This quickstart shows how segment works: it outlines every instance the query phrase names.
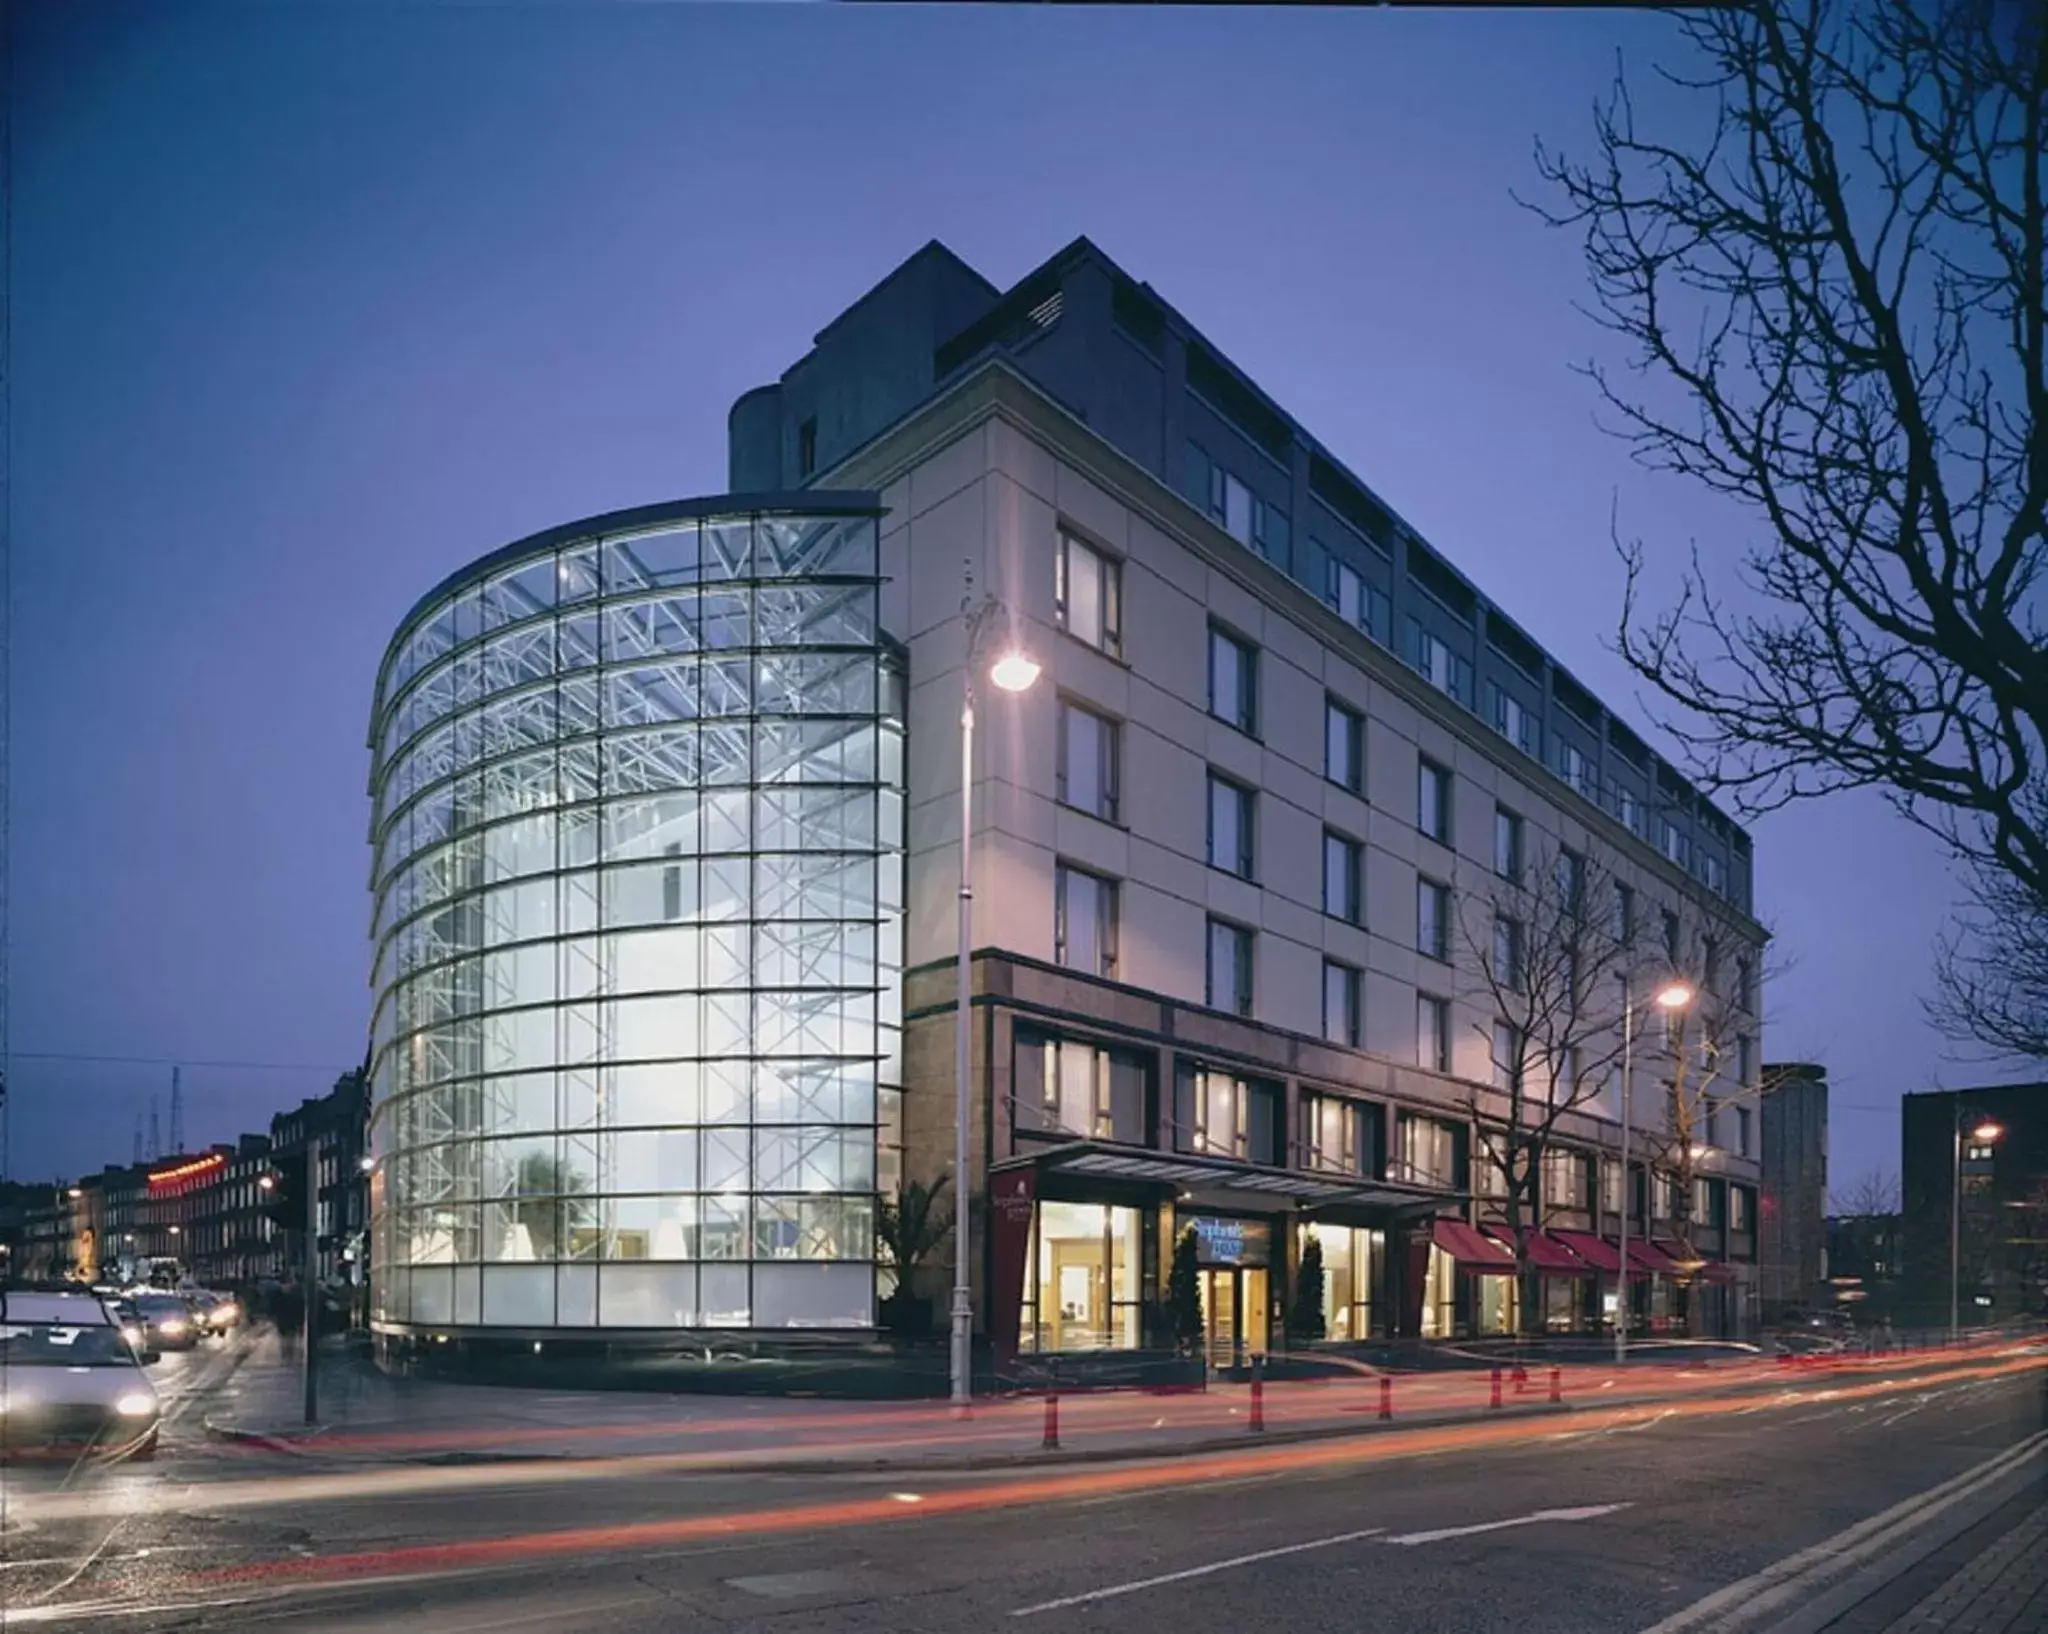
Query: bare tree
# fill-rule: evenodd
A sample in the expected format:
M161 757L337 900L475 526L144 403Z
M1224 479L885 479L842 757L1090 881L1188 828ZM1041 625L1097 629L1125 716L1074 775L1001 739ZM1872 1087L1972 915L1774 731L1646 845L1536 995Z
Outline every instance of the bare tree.
M1781 1080L1761 1070L1756 1045L1761 1019L1756 1010L1765 974L1760 967L1761 950L1744 950L1731 943L1725 924L1689 905L1668 913L1661 930L1661 945L1635 948L1635 968L1648 976L1643 991L1662 981L1690 990L1687 1003L1657 1010L1663 1029L1647 1038L1638 1067L1637 1107L1645 1107L1640 1076L1646 1068L1658 1075L1661 1122L1645 1121L1640 1129L1653 1186L1660 1177L1669 1187L1669 1241L1679 1248L1680 1282L1690 1309L1702 1258L1696 1247L1695 1196L1705 1160L1725 1130L1717 1124L1723 1111L1741 1115L1773 1091Z
M1831 1210L1839 1218L1868 1218L1895 1215L1900 1211L1900 1183L1897 1174L1880 1169L1872 1169L1861 1175L1846 1188L1833 1194L1830 1199Z
M1532 1332L1540 1318L1537 1277L1531 1260L1530 1239L1547 1217L1542 1163L1562 1119L1593 1104L1621 1051L1622 976L1627 952L1615 883L1606 870L1582 852L1559 848L1518 861L1518 878L1497 878L1490 893L1461 895L1457 917L1473 980L1470 997L1490 1020L1480 1024L1493 1055L1495 1085L1490 1093L1474 1087L1467 1100L1482 1159L1494 1176L1515 1255L1521 1329Z
M1996 869L1982 867L1974 873L1974 912L1959 917L1956 929L1937 943L1937 997L1927 1006L1931 1018L1949 1037L1981 1046L1997 1056L2023 1061L2048 1062L2048 901Z
M1979 0L1750 0L1681 19L1692 65L1663 76L1713 115L1700 140L1651 131L1621 81L1596 118L1597 153L1589 164L1538 149L1538 168L1562 198L1547 219L1583 231L1597 319L1626 344L1629 368L1588 370L1640 459L1733 499L1757 521L1756 539L1727 584L1694 553L1673 606L1645 615L1642 548L1629 544L1619 651L1660 698L1701 779L1751 812L1843 788L1872 787L1963 856L2048 902L2048 636L2040 612L2048 527L2048 6Z

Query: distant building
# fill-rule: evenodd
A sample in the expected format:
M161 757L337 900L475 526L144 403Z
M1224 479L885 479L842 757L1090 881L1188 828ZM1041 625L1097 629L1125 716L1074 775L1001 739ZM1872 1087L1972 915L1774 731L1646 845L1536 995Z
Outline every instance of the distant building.
M2048 1304L2048 1082L1907 1094L1901 1103L1902 1225L1905 1284L1903 1304L1912 1321L1933 1325L1950 1321L1952 1291L1957 1318L1965 1325L2041 1313ZM1973 1137L1988 1124L1998 1132L1983 1139Z
M1900 1322L1901 1263L1900 1259L1901 1219L1897 1212L1830 1217L1826 1222L1826 1284L1830 1303L1849 1311L1859 1323Z
M1765 1083L1776 1087L1761 1099L1761 1192L1759 1248L1762 1315L1766 1323L1819 1298L1825 1270L1827 1173L1828 1093L1825 1068L1812 1062L1765 1065Z

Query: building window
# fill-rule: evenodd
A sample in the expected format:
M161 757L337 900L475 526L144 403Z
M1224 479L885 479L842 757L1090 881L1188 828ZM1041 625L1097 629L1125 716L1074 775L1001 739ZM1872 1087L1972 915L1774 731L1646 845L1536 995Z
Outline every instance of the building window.
M1408 660L1413 667L1435 686L1461 704L1470 707L1472 698L1472 675L1470 661L1452 650L1445 642L1424 628L1420 621L1410 617L1409 624Z
M1116 925L1117 885L1113 880L1061 863L1055 869L1056 888L1055 962L1092 975L1111 977L1116 973Z
M1472 1166L1472 1186L1476 1196L1503 1201L1508 1194L1509 1182L1504 1157L1494 1149L1491 1139L1482 1132Z
M1419 1065L1440 1073L1449 1073L1451 1064L1449 1003L1446 999L1424 993L1417 993L1417 1060Z
M1032 1211L1032 1244L1020 1315L1020 1344L1025 1350L1042 1353L1069 1350L1134 1349L1140 1344L1142 1252L1141 1211L1135 1208L1043 1200Z
M1504 1019L1494 1022L1492 1037L1492 1063L1494 1088L1511 1091L1519 1087L1524 1077L1525 1063L1522 1058L1523 1036L1519 1028Z
M1120 657L1120 563L1068 533L1060 533L1056 561L1055 612L1059 628L1113 658Z
M1616 916L1615 930L1618 943L1623 949L1633 946L1635 930L1635 890L1630 886L1617 883L1614 888Z
M1120 724L1072 701L1061 700L1059 720L1059 751L1056 798L1065 804L1110 822L1119 821Z
M1446 885L1426 877L1418 877L1417 900L1417 949L1424 955L1440 962L1448 962L1450 955L1450 892Z
M1256 722L1256 648L1218 626L1212 626L1209 635L1209 713L1248 734L1254 734Z
M1524 935L1522 923L1512 916L1496 914L1494 922L1494 936L1492 968L1489 974L1497 987L1508 993L1519 993L1522 984L1524 968Z
M1557 758L1559 773L1574 790L1590 800L1595 798L1597 785L1590 762L1581 750L1574 745L1560 740Z
M1519 883L1522 877L1524 861L1524 823L1520 815L1504 807L1497 806L1495 828L1495 870L1502 878Z
M1555 880L1558 896L1558 906L1570 922L1576 922L1584 907L1585 859L1578 853L1569 849L1560 849L1555 860Z
M1719 857L1704 851L1699 856L1701 878L1710 890L1720 896L1726 893L1726 874L1724 865Z
M1452 1187L1457 1184L1457 1132L1451 1125L1429 1118L1403 1114L1400 1120L1400 1179L1419 1184Z
M1325 775L1328 780L1354 793L1362 793L1364 777L1363 757L1364 745L1364 721L1361 715L1333 698L1326 698L1325 737Z
M1311 1093L1301 1098L1305 1166L1318 1171L1355 1175L1362 1173L1363 1131L1362 1109L1357 1103L1333 1096Z
M1750 1228L1749 1194L1745 1187L1730 1186L1727 1193L1728 1205L1728 1225L1730 1230L1747 1232Z
M1735 1112L1736 1120L1737 1154L1746 1157L1752 1155L1752 1110L1747 1107L1736 1107Z
M1329 1043L1356 1048L1361 1042L1361 973L1355 968L1336 961L1325 961L1323 991L1323 1035Z
M1248 1017L1253 1007L1252 931L1229 922L1212 918L1208 923L1207 948L1206 1000L1209 1007Z
M1279 1160L1278 1096L1273 1086L1190 1064L1183 1066L1176 1080L1176 1148L1183 1151L1224 1156L1269 1164Z
M1362 849L1358 842L1327 829L1324 836L1323 908L1326 914L1354 924L1360 923L1362 918L1361 860Z
M1618 1161L1607 1160L1600 1163L1602 1207L1605 1212L1618 1215L1622 1206L1622 1170Z
M1492 718L1495 729L1525 753L1537 757L1540 753L1540 725L1535 715L1515 696L1497 683L1489 683L1492 701Z
M1550 1148L1543 1153L1542 1200L1545 1207L1566 1210L1580 1210L1586 1208L1586 1162L1579 1153L1563 1148Z
M1618 784L1615 788L1614 808L1617 819L1628 829L1640 837L1643 832L1643 812L1640 802L1633 791Z
M798 429L797 452L799 479L808 479L816 469L817 457L816 437L818 424L813 416L803 422Z
M1445 845L1451 844L1452 826L1452 792L1451 775L1447 769L1423 757L1419 762L1417 825L1425 836Z
M1362 630L1376 640L1384 642L1388 621L1389 606L1385 593L1343 562L1331 557L1328 561L1324 600L1348 623Z
M1662 836L1661 848L1666 858L1681 868L1687 868L1689 856L1689 837L1677 824L1667 819L1662 822L1661 832Z
M1019 1027L1016 1057L1016 1125L1023 1129L1136 1142L1144 1140L1150 1069L1145 1057L1137 1052L1110 1049L1071 1039L1057 1038Z
M1212 771L1208 780L1208 862L1212 866L1248 879L1254 877L1254 797L1252 791Z
M1669 909L1663 909L1661 913L1664 947L1667 958L1675 968L1679 958L1680 936L1680 922L1677 913Z

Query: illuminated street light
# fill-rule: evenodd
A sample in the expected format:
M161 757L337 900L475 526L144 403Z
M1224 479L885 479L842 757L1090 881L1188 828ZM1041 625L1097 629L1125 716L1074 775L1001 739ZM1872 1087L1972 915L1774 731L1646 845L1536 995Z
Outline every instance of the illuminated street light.
M1020 650L1012 650L997 660L990 670L990 679L998 688L1012 693L1023 692L1034 684L1040 673L1040 664Z
M1694 996L1693 987L1681 981L1675 981L1660 989L1654 997L1655 1004L1667 1010L1679 1009L1689 1005Z
M1976 1126L1970 1133L1972 1141L1983 1144L1989 1144L2001 1138L2004 1132L2002 1126L1992 1121L1985 1121ZM78 1195L74 1190L73 1195Z

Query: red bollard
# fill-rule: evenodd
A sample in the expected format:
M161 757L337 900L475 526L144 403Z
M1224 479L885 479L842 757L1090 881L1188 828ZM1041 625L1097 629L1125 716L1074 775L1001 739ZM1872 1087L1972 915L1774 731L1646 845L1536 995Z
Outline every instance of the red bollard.
M1528 1387L1528 1372L1526 1367L1519 1362L1513 1368L1512 1377L1515 1391L1517 1395L1525 1393Z
M1489 1407L1498 1409L1502 1406L1502 1371L1497 1365L1492 1369Z
M1056 1393L1049 1392L1045 1399L1045 1408L1042 1449L1047 1450L1057 1450L1060 1446L1058 1422L1058 1398Z
M1390 1377L1383 1375L1380 1379L1378 1418L1383 1421L1391 1420L1393 1416L1392 1403L1392 1383Z
M1250 1390L1250 1416L1249 1429L1253 1432L1264 1432L1263 1390L1264 1376L1263 1358L1255 1357L1252 1363L1252 1372Z
M1561 1368L1554 1365L1550 1370L1549 1393L1549 1402L1553 1404L1561 1404Z

